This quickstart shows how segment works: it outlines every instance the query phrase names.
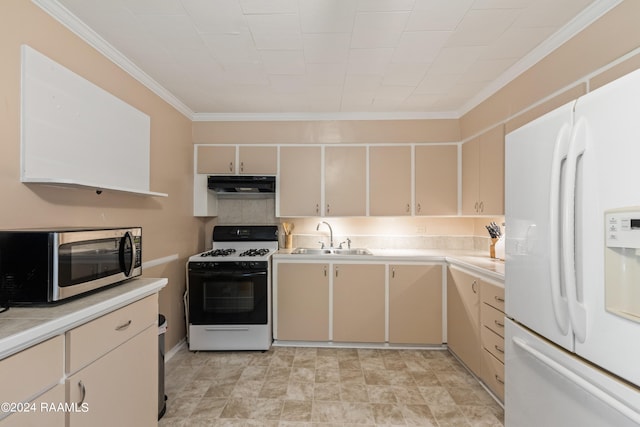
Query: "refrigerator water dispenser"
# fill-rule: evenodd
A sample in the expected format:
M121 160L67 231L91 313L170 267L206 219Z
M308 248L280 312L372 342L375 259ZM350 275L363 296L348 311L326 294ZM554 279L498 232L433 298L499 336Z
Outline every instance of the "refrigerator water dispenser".
M614 314L640 323L640 207L617 209L605 212L605 239L606 243L605 254L605 300L606 310Z

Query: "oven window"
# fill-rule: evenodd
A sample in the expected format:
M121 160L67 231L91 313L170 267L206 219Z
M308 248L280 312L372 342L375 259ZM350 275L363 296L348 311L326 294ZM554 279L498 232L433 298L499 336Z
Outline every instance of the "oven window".
M233 271L189 270L189 323L201 325L212 325L267 324L269 309L267 271L251 272Z
M205 313L248 313L255 309L255 300L254 283L251 281L244 281L238 282L229 281L225 282L205 282L203 290L203 309Z

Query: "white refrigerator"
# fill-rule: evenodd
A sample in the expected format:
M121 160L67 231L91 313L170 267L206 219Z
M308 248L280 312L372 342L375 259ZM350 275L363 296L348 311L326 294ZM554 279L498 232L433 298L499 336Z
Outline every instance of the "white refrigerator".
M505 191L506 251L505 276L506 315L505 346L505 422L507 427L602 426L640 426L640 74L638 70L571 102L508 134L505 143Z

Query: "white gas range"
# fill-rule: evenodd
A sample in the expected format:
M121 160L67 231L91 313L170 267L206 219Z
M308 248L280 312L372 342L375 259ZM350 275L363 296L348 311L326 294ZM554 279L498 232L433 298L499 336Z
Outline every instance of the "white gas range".
M278 226L215 226L213 232L213 242L211 250L190 257L187 264L188 276L187 290L188 312L188 337L190 350L265 350L270 348L272 340L271 321L271 255L278 250Z

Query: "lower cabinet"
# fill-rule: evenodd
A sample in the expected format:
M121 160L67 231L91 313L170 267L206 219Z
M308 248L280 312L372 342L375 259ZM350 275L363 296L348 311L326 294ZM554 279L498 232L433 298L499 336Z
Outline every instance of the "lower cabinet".
M306 341L328 341L330 332L329 323L329 263L280 263L276 265L277 283L275 300L277 309L274 333L274 339L279 340Z
M443 340L443 314L442 265L411 265L395 264L389 266L389 342L401 344L441 344Z
M53 338L33 346L0 361L0 376L6 387L0 387L0 401L23 405L9 416L0 412L0 427L15 427L132 426L157 426L158 406L158 298L155 294L90 321Z
M157 422L158 408L157 400L158 380L157 331L157 295L153 295L66 332L67 396L67 403L76 405L80 410L70 412L68 416L68 427L89 425L93 427L121 425L155 426Z
M334 264L333 272L333 340L339 342L361 342L380 343L385 342L385 264Z
M476 373L480 372L481 362L479 324L479 278L455 267L451 266L448 270L447 287L447 330L448 346L470 370Z
M443 341L443 264L428 264L406 263L389 264L380 262L289 262L276 259L274 263L274 340L279 341L316 341L325 342L433 345L441 345Z
M157 345L157 327L150 327L68 378L66 383L69 403L76 403L77 410L69 413L69 426L90 426L94 427L109 426L157 426L158 407L157 392L158 388Z
M464 271L455 267L449 267L447 289L448 348L500 398L504 400L504 288L501 284L493 283L469 272Z

